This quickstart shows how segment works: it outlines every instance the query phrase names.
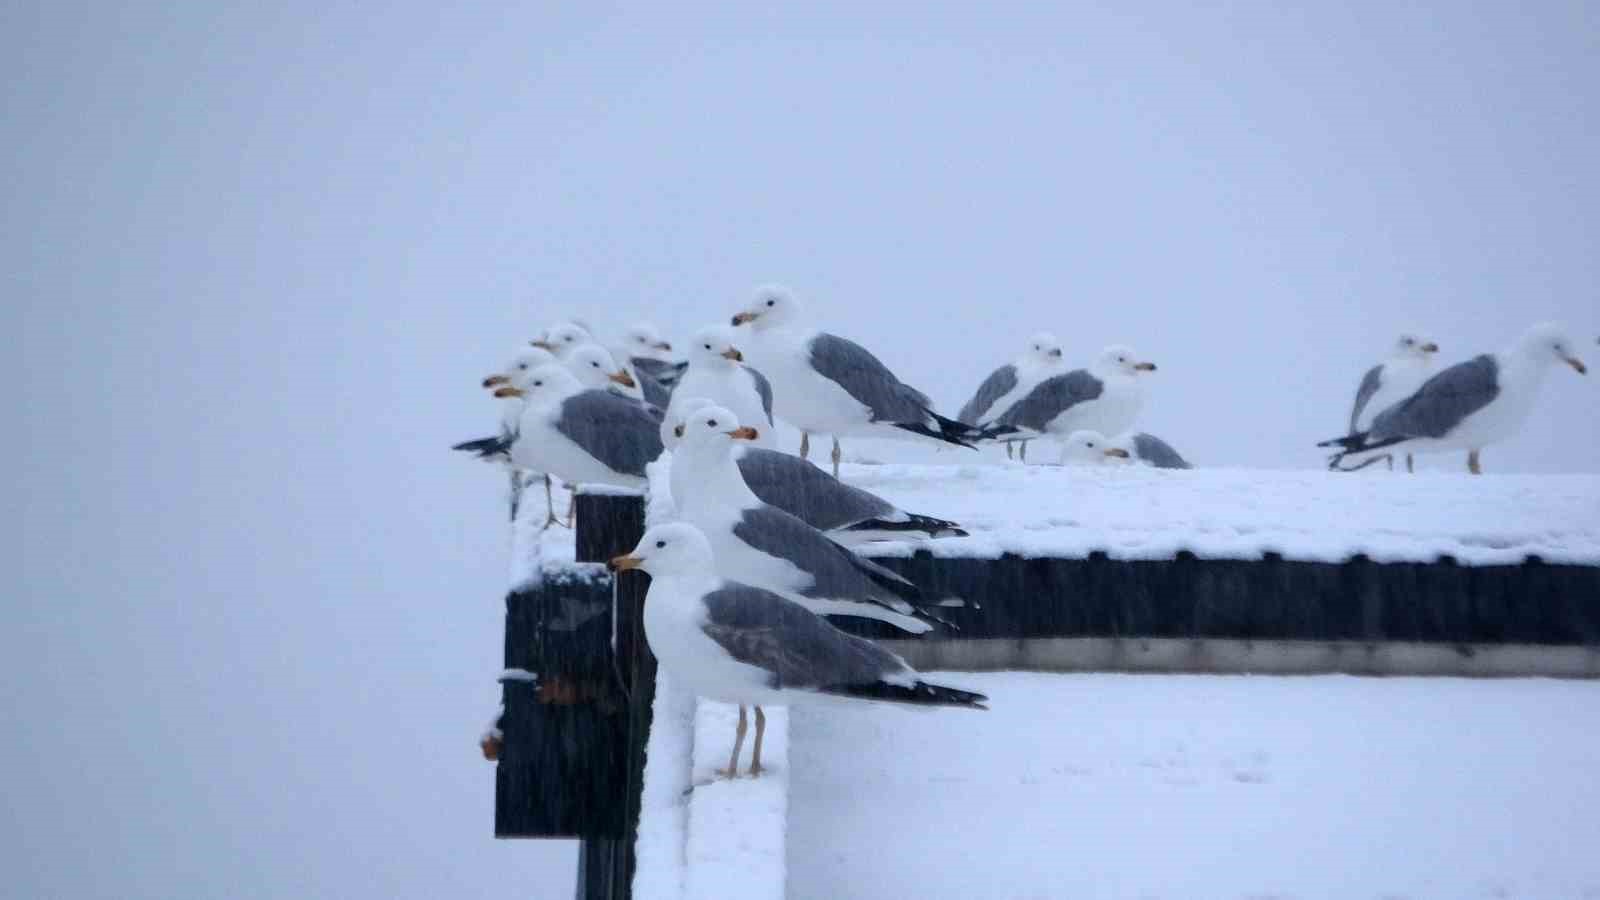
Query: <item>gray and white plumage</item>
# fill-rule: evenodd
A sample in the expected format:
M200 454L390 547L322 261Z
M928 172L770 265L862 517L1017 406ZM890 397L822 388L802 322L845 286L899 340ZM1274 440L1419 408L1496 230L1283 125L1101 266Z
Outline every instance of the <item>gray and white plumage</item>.
M930 516L908 512L881 497L837 479L809 461L784 452L763 448L743 440L734 442L731 454L747 487L762 501L793 515L838 542L849 546L879 540L903 540L909 537L958 537L967 535L956 523ZM699 398L686 398L672 420L667 445L669 449L678 443L674 432L684 427L687 417L714 404ZM673 472L673 494L682 494L691 489L683 469Z
M677 424L691 405L704 401L731 410L743 425L760 426L755 441L758 446L775 447L776 439L772 411L773 393L769 380L759 371L745 363L742 351L734 343L732 330L724 326L714 326L699 330L688 343L688 366L675 389L663 424L662 439L668 441L668 430Z
M526 401L514 434L468 442L456 447L490 457L503 454L518 468L549 473L570 482L644 488L646 465L660 454L659 419L637 400L602 389L586 389L561 365L544 365L529 374L526 388L501 387L496 396L520 396Z
M1583 375L1587 370L1560 329L1550 323L1533 326L1506 350L1479 356L1446 368L1424 382L1413 394L1377 413L1368 429L1323 442L1319 446L1340 448L1329 461L1330 468L1357 468L1377 458L1370 455L1391 448L1412 452L1433 452L1460 449L1470 450L1469 468L1477 472L1477 451L1515 433L1529 414L1545 374L1555 363L1564 363ZM1351 454L1366 458L1350 467L1342 465Z
M845 634L781 594L721 576L722 565L706 535L690 524L677 522L651 528L631 553L612 561L614 569L641 569L652 575L643 613L647 639L662 665L676 681L698 696L735 703L759 705L844 697L928 705L952 705L982 708L983 695L926 683L897 655L863 639Z
M690 416L672 458L673 501L681 518L702 530L712 545L722 575L782 593L819 614L860 616L888 622L908 631L923 632L940 619L930 609L938 604L905 578L870 560L860 557L793 515L765 503L750 490L732 456L732 444L748 432L727 409L707 406Z
M1359 384L1349 420L1348 431L1354 433L1369 424L1372 416L1413 393L1429 375L1428 370L1432 357L1438 350L1438 344L1410 335L1402 335L1396 342L1389 358L1368 370Z
M1140 432L1132 435L1128 440L1128 449L1135 460L1149 465L1155 468L1172 469L1189 469L1193 466L1165 441L1149 433Z
M755 304L733 317L734 326L749 328L738 340L749 361L770 380L774 394L774 413L804 432L903 438L914 435L964 446L979 435L975 429L934 413L928 395L902 381L877 357L855 341L801 325L798 302L783 288L770 287L759 290Z
M1014 364L1006 364L996 369L981 383L973 396L959 411L956 418L960 421L970 425L976 425L983 416L987 414L995 402L1016 387L1018 381L1017 368Z
M1079 430L1092 430L1107 434L1118 434L1130 430L1143 406L1143 375L1156 369L1153 363L1139 360L1131 349L1118 345L1106 347L1089 368L1074 370L1046 378L992 421L998 426L1013 429L1012 439L1048 434L1063 437Z
M1039 332L1030 337L1018 357L1010 363L997 369L989 375L957 416L962 421L975 426L988 424L1007 412L1015 403L1025 397L1042 381L1066 371L1060 341L1050 332Z

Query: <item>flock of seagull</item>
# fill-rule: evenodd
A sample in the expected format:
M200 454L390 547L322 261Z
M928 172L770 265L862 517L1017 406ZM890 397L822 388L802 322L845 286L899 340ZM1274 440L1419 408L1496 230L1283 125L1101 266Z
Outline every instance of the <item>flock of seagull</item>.
M799 303L788 290L769 285L725 325L695 333L684 359L649 325L629 328L623 346L609 351L582 322L558 322L482 384L504 403L499 434L455 446L511 470L513 518L524 486L543 478L548 524L557 524L550 480L646 490L648 466L666 453L674 521L651 528L631 553L612 560L614 570L640 569L652 575L644 615L648 641L661 664L695 694L740 705L739 720L727 777L735 777L747 726L746 707L755 707L756 731L749 774L759 774L765 704L861 699L982 709L986 696L924 681L898 655L830 626L823 615L875 618L914 634L941 626L940 609L964 605L962 598L934 595L852 549L872 540L966 535L958 524L907 510L838 479L842 436L887 437L964 446L1002 441L1025 461L1028 443L1042 438L1060 442L1062 463L1190 467L1176 450L1156 436L1132 430L1143 404L1143 382L1157 367L1122 345L1109 346L1086 368L1068 369L1059 341L1045 332L1031 337L1018 359L991 372L954 420L936 413L927 395L905 383L859 343L807 326ZM1538 324L1505 351L1479 356L1428 376L1436 344L1408 336L1362 379L1346 435L1318 445L1338 448L1328 465L1347 471L1410 453L1466 449L1475 474L1482 446L1511 434L1526 416L1544 373L1557 361L1587 371L1558 328ZM802 432L798 457L776 449L773 428L780 417ZM832 474L808 461L811 434L831 436Z

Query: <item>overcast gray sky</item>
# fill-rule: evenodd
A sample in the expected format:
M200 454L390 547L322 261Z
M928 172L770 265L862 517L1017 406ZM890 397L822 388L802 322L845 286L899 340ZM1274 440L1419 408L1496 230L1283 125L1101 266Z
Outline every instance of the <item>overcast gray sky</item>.
M22 442L9 442L21 586L0 609L0 640L10 681L1 749L0 866L17 897L546 895L571 883L569 847L491 841L492 768L476 757L475 736L495 704L506 552L498 478L445 449L489 429L495 414L473 385L522 338L563 312L611 325L646 316L674 335L727 316L764 280L791 284L825 326L865 343L950 411L1034 329L1054 329L1077 360L1116 340L1160 363L1144 423L1202 464L1320 466L1314 441L1337 434L1359 376L1405 328L1439 340L1449 361L1497 347L1537 318L1564 319L1590 348L1600 328L1600 30L1594 3L910 4L409 4L21 3L0 10L5 172L0 244ZM1488 471L1596 471L1600 384L1553 371L1525 434L1484 454Z

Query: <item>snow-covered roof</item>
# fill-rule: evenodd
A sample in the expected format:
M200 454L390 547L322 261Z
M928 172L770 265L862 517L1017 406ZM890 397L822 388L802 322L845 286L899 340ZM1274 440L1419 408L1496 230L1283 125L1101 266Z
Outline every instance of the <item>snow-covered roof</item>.
M1363 554L1379 562L1430 562L1444 555L1470 565L1518 563L1533 555L1551 563L1600 564L1600 476L1346 473L1234 469L1158 470L1140 467L846 465L844 480L882 495L908 511L957 521L971 537L875 545L864 552L878 556L908 555L922 548L939 557L989 558L1009 553L1030 557L1081 558L1097 550L1117 559L1164 559L1186 550L1202 558L1258 559L1270 551L1292 560L1338 562Z

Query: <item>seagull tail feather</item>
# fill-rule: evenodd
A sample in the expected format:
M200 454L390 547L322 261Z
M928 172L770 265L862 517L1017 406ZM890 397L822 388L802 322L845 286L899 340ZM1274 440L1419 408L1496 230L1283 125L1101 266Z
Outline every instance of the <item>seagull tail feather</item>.
M847 532L921 532L932 538L943 537L960 537L969 536L966 531L953 522L916 514L907 514L906 521L889 521L877 518L865 520L851 525L843 530Z
M511 440L504 436L495 436L466 441L452 446L452 450L475 453L479 458L486 459L504 458L509 456Z
M980 709L988 709L984 704L989 698L982 694L925 682L919 680L910 685L898 684L883 681L861 684L835 685L825 686L819 689L822 693L855 698L929 706L950 706Z

